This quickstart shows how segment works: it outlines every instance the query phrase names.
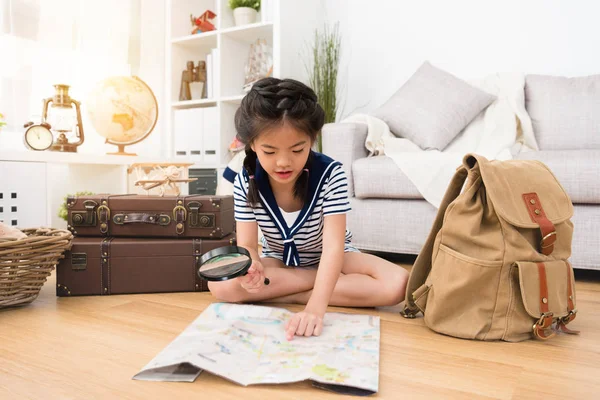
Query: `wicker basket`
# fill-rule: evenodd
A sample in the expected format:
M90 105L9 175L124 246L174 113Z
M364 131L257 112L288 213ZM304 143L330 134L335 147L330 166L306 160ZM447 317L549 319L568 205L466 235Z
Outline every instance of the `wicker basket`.
M50 228L23 229L22 231L28 236L22 239L12 239L0 238L0 308L24 305L30 303L37 298L43 285L60 259L64 257L64 251L70 249L73 237L70 231Z

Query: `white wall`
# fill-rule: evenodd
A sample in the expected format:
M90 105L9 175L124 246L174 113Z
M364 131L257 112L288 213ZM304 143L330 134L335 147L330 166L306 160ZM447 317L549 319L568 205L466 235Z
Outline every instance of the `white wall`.
M600 12L600 2L592 0L571 1L543 0L456 0L452 1L438 0L402 1L384 0L326 0L327 22L332 23L339 21L342 38L342 49L340 78L342 109L338 118L357 112L367 112L376 108L389 98L425 60L464 79L479 78L491 73L509 71L574 76L600 73L600 36L597 29Z
M53 84L64 83L71 85L69 92L72 97L82 102L82 112L85 140L77 152L98 154L117 151L117 146L105 144L105 139L96 133L87 116L87 96L98 80L106 76L136 74L152 88L161 107L164 96L165 20L165 0L115 0L100 2L84 2L76 0L17 2L10 7L6 1L0 0L0 31L13 34L0 36L0 112L4 113L9 124L0 134L0 150L26 151L23 141L24 122L31 121L39 122L42 110L42 100L54 94ZM140 143L126 148L127 152L136 152L148 156L160 156L164 129L163 116L159 113L159 120L155 129L149 137ZM61 15L62 29L57 29L56 21L57 15ZM124 41L130 33L134 36L134 40ZM116 18L114 12L118 6L120 12ZM112 24L105 23L109 18ZM40 63L38 59L47 60ZM101 30L107 28L108 33Z
M150 135L139 143L129 146L125 146L125 151L147 157L163 157L167 155L164 149L166 145L164 137L165 128L164 123L165 119L163 113L166 108L162 108L164 100L165 78L165 0L142 0L138 3L131 1L132 13L131 18L136 20L129 29L134 38L128 42L129 55L128 60L131 65L131 74L139 77L151 88L158 102L159 112L157 123ZM117 145L105 144L105 139L95 132L94 128L88 121L84 119L84 129L86 129L86 139L81 152L98 154L111 153L118 151Z
M148 157L167 157L166 149L165 120L164 112L169 109L164 106L165 92L165 28L165 0L141 0L140 27L140 60L138 76L146 82L153 91L157 99L159 110L157 123L151 134L138 144L126 147L126 151L133 152Z
M324 0L279 0L280 13L279 17L281 25L280 35L281 45L281 78L291 78L308 84L308 75L306 67L306 60L311 54L310 46L314 39L314 33L315 29L322 29L326 19L326 5Z

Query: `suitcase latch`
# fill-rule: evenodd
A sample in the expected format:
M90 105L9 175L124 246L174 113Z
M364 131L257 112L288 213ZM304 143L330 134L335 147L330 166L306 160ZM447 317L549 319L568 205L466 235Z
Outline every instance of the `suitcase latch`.
M108 233L108 225L110 218L111 211L107 204L107 200L102 200L102 203L98 208L96 212L100 223L100 232L104 234Z
M92 200L87 200L83 202L85 211L79 212L72 212L72 225L80 227L83 226L96 226L97 222L96 214L95 210L98 205L98 203Z
M195 201L188 203L189 213L189 217L188 219L190 228L210 228L214 227L215 223L215 215L211 213L200 213L199 210L202 206L202 203Z
M190 228L215 228L215 215L208 213L198 213L195 218L195 224L194 219L190 213L190 223L189 221Z
M182 205L184 201L178 200L176 205L173 210L173 217L175 224L176 229L176 233L180 235L184 233L184 224L187 218L187 212L186 208Z
M71 260L72 270L76 271L85 270L87 267L87 254L85 253L72 253L71 256Z

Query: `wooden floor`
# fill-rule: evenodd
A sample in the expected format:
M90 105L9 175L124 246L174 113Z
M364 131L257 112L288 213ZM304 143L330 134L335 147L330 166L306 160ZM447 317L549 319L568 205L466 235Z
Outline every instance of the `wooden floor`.
M28 306L0 311L0 399L160 399L164 398L261 399L270 394L276 399L337 399L342 396L314 388L307 382L296 384L243 387L205 372L193 383L171 383L138 381L130 379L169 343L214 300L209 293L188 293L66 298L55 298L55 278L53 273L44 287L38 299ZM498 398L565 399L580 398L597 399L600 395L600 272L577 272L578 317L571 325L583 333L579 336L562 335L547 342L529 341L515 344L502 342L486 343L457 339L436 334L424 326L423 319L405 320L398 314L399 308L353 310L332 308L331 311L370 313L381 316L380 391L374 397L389 399L408 398ZM300 310L299 306L290 306L290 310Z

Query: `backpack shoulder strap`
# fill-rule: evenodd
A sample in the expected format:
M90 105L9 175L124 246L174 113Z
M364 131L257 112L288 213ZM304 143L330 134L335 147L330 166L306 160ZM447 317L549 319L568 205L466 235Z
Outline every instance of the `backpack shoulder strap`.
M426 242L420 252L411 270L406 290L405 308L401 311L401 315L407 318L414 318L419 311L416 305L413 296L414 291L424 284L429 274L431 269L433 246L438 233L442 226L446 210L451 202L458 197L467 178L467 170L464 166L460 166L457 170L450 183L442 200L435 220Z

